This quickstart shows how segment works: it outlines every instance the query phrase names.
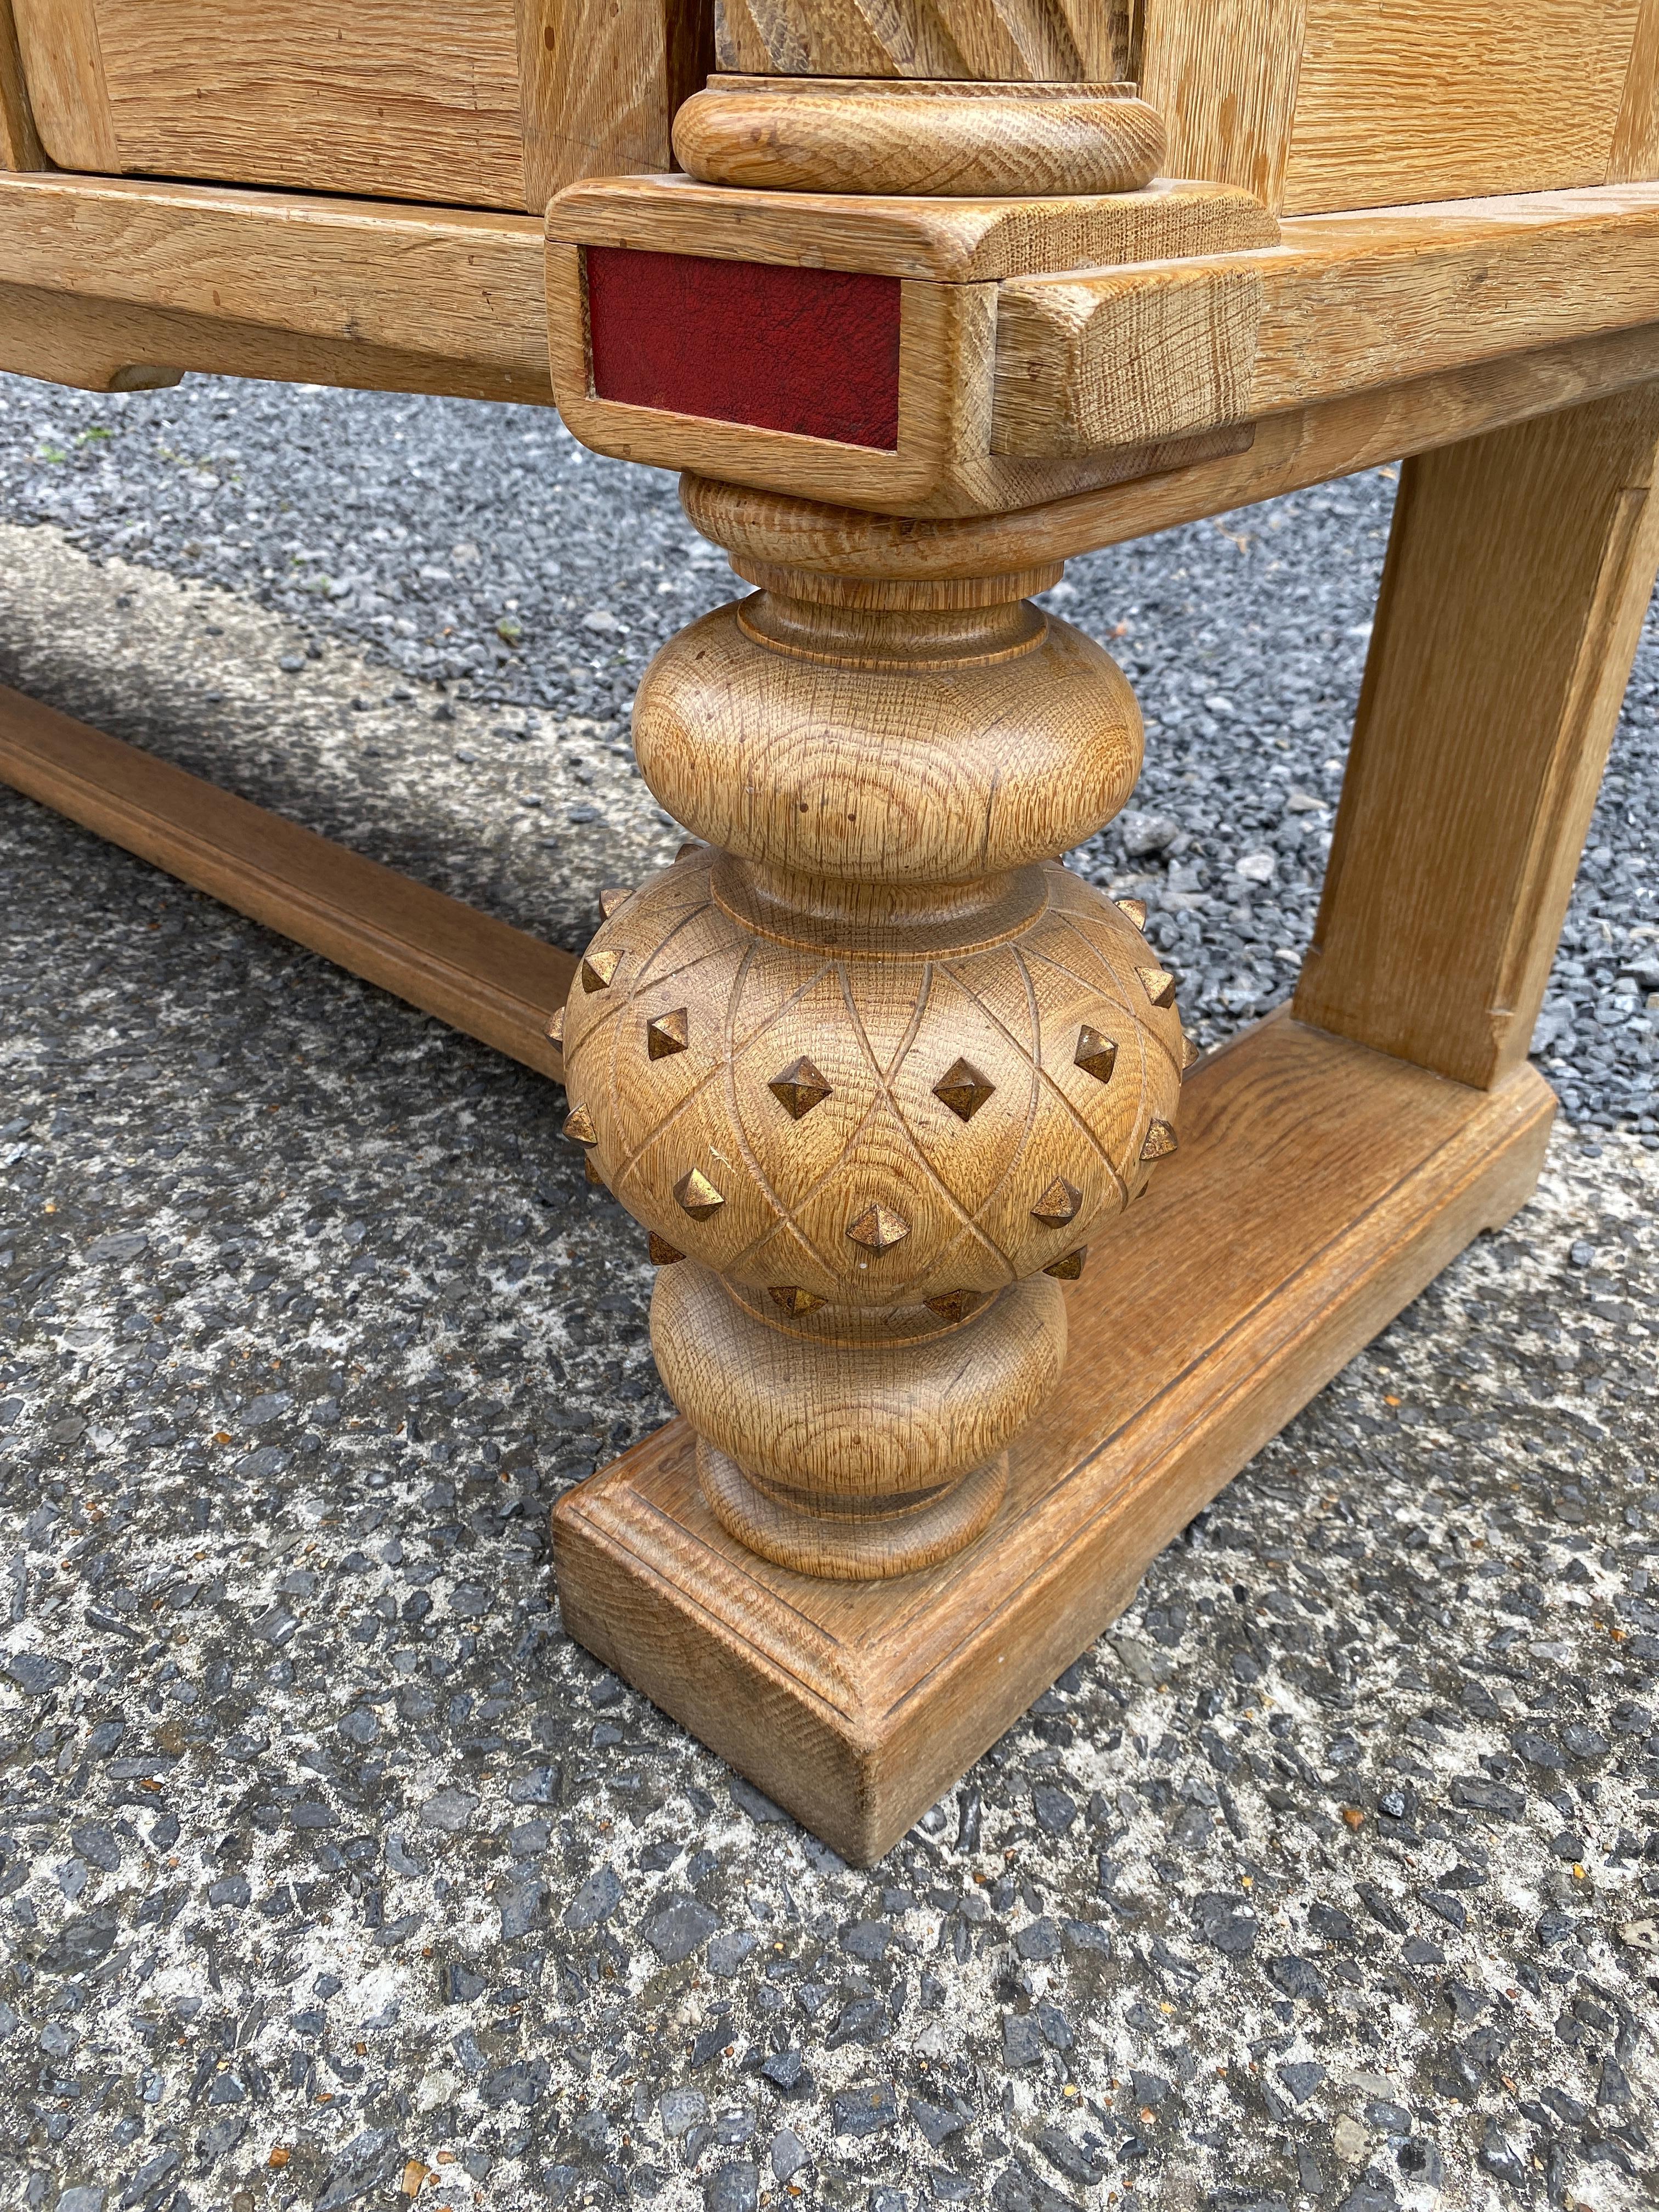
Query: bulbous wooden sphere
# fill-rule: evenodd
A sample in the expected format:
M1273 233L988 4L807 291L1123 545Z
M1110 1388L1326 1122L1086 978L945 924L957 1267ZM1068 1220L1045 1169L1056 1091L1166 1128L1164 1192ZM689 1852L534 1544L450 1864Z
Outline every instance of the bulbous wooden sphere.
M825 878L902 885L962 882L1044 859L1081 844L1128 801L1145 749L1140 714L1126 678L1103 648L1073 628L1022 604L957 616L842 617L764 594L707 616L667 641L647 669L635 702L634 744L645 781L673 817L718 848L767 866Z
M797 1313L804 1301L886 1309L957 1299L959 1319L987 1294L1062 1261L1142 1187L1153 1161L1172 1149L1184 1049L1172 982L1133 924L1103 896L1053 862L1024 873L1000 908L1003 924L954 951L933 936L907 954L903 928L887 931L885 953L837 951L763 933L730 910L729 863L696 849L636 891L605 924L590 947L567 1007L564 1048L569 1102L597 1133L591 1155L620 1203L670 1246Z

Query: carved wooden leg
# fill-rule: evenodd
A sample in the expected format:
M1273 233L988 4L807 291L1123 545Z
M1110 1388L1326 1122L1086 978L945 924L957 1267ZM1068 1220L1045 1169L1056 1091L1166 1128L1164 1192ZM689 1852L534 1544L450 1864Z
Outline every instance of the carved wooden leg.
M906 585L771 570L756 597L709 616L670 641L641 685L635 738L643 775L663 804L705 839L614 912L589 947L565 1017L569 1124L619 1201L647 1225L663 1267L653 1304L653 1341L665 1383L696 1431L702 1492L724 1528L756 1552L805 1573L863 1580L908 1574L956 1553L985 1528L1004 1493L1007 1446L1056 1383L1066 1346L1062 1280L1174 1149L1183 1048L1173 987L1129 915L1055 864L1126 803L1141 764L1141 722L1127 681L1103 650L1024 596L1056 580L1058 566L1022 574Z
M1320 914L1295 1004L1298 1017L1476 1086L1490 1087L1524 1063L1659 561L1659 502L1650 495L1659 458L1659 386L1649 386L1408 460L1405 468L1355 736Z

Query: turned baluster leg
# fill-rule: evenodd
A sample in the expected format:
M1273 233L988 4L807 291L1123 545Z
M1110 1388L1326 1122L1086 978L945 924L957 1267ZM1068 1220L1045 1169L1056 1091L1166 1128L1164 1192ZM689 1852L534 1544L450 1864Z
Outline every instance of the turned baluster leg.
M984 1529L1002 1496L1007 1445L1056 1383L1065 1352L1064 1279L1172 1149L1184 1049L1172 985L1128 914L1056 864L1125 804L1141 763L1140 718L1123 674L1099 646L1030 603L1059 568L936 585L866 582L749 566L767 587L682 631L652 663L635 705L635 745L650 788L702 841L613 912L588 949L565 1018L570 1128L617 1200L647 1225L659 1263L652 1336L663 1380L697 1432L703 1495L726 1529L754 1551L804 1572L858 1579L904 1574L947 1558ZM725 535L743 569L740 494Z

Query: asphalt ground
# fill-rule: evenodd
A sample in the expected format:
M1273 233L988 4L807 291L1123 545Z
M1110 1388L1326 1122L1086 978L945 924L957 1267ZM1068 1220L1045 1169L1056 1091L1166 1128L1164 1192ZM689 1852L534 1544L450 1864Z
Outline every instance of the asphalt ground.
M1651 2203L1659 1946L1659 1600L1654 1599L1656 1129L1651 1113L1659 629L1650 623L1537 1043L1565 1111L1535 1202L1454 1266L1156 1563L1130 1613L875 1870L851 1871L562 1637L545 1561L550 1500L667 1414L646 1343L643 1238L582 1176L547 1085L21 800L0 797L0 1480L7 1607L0 1726L0 2092L18 2201L51 2212L476 2205L1114 2207L1115 2212ZM519 924L577 945L602 883L635 880L678 842L626 754L625 707L649 652L732 584L681 519L669 480L582 456L549 415L206 381L124 401L0 380L0 678ZM1148 768L1135 811L1073 863L1146 897L1189 1024L1207 1042L1285 996L1310 925L1394 489L1388 471L1076 562L1054 602L1124 659L1149 715Z

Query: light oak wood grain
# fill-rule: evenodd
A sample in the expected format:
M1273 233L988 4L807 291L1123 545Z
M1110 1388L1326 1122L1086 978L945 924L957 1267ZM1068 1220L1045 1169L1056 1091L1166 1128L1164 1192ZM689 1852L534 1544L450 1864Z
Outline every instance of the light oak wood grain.
M65 168L108 172L118 167L94 0L11 0L26 82L37 133L51 161Z
M1125 75L1130 40L1130 0L896 0L896 4L872 7L861 0L716 0L716 47L722 70L834 76L1103 82Z
M1157 112L1125 86L1089 86L722 76L680 109L674 119L673 148L682 168L700 181L757 190L934 196L1117 194L1142 188L1158 174L1164 151L1164 132Z
M1604 180L1634 36L1638 0L1389 0L1385 7L1355 7L1350 0L1310 0L1282 206L1285 213L1556 189Z
M235 374L276 375L546 402L550 399L541 225L532 217L413 208L136 180L0 175L0 283L62 295L69 301L114 303L142 313L143 335L136 360ZM271 332L269 356L261 362L258 331ZM192 350L171 361L165 348L173 342ZM202 328L204 325L234 326L240 336Z
M1149 0L1139 66L1146 95L1165 116L1174 168L1249 185L1275 210L1296 214L1590 185L1635 171L1608 167L1620 123L1641 0Z
M576 963L572 957L164 762L0 686L0 780L233 908L463 1031L562 1082L562 1056L545 1035L550 1016L563 1003Z
M87 390L112 392L166 388L189 373L552 406L551 386L532 374L476 361L279 330L269 326L0 283L0 369Z
M575 1135L599 1179L676 1259L659 1274L652 1318L659 1373L702 1439L702 1480L714 1511L750 1546L801 1570L860 1580L903 1575L969 1542L1002 1492L1001 1452L1055 1384L1065 1346L1056 1270L1069 1275L1175 1150L1184 1054L1173 985L1133 918L1054 863L1125 803L1140 763L1140 720L1125 678L1102 648L1022 599L1024 575L981 579L975 599L810 582L803 593L786 572L754 599L696 622L657 654L635 704L635 750L652 793L702 841L609 914L585 955L563 1031Z
M953 284L983 283L1043 272L1242 252L1277 243L1280 228L1250 194L1237 187L1165 179L1134 193L1030 198L973 196L939 200L711 188L684 177L592 179L566 189L547 212L549 240L787 265L854 270Z
M1237 454L1177 466L1027 509L971 518L903 519L742 490L692 474L682 480L682 500L697 528L718 544L732 540L740 572L759 581L754 565L768 562L800 572L940 583L1075 556L1213 515L1625 390L1659 378L1659 327L1650 325L1439 374L1276 415L1255 428L1253 441Z
M1310 0L1146 0L1140 70L1143 94L1164 117L1169 140L1168 161L1176 173L1212 178L1241 185L1276 211L1281 204Z
M0 0L0 171L34 171L44 166L46 158L34 123L25 82L11 0Z
M1659 185L1641 184L1286 221L1279 246L1237 255L1190 259L1175 267L1024 277L1002 286L999 297L995 449L1034 459L1260 417L1318 398L1659 319ZM1173 368L1167 380L1158 372L1167 347Z
M700 1494L689 1428L676 1422L567 1496L553 1517L562 1618L568 1631L855 1863L878 1859L1127 1603L1148 1562L1270 1436L1480 1231L1507 1219L1533 1188L1553 1109L1553 1094L1529 1069L1488 1095L1276 1018L1205 1061L1188 1080L1182 1152L1115 1237L1109 1288L1085 1279L1069 1290L1069 1383L1012 1449L1006 1499L982 1537L946 1563L896 1582L859 1584L806 1577L766 1563L723 1530Z
M584 174L669 167L672 104L696 35L696 10L678 0L13 0L40 134L52 159L68 170L159 174L539 213L557 188Z
M1153 437L1134 453L1000 458L993 449L997 276L1078 254L1124 260L1198 251L1218 234L1253 245L1278 228L1248 194L1173 184L1136 193L1066 201L884 199L832 194L772 193L647 179L581 185L562 194L550 210L547 275L552 379L562 415L575 434L598 451L813 498L831 497L895 514L973 512L1034 505L1090 483L1198 459L1206 448ZM581 248L587 244L791 266L861 270L902 281L897 449L876 450L603 399L593 391Z
M1641 0L1607 170L1607 182L1659 178L1659 0Z
M1324 896L1296 1004L1304 1018L1473 1085L1499 1083L1526 1056L1659 560L1659 502L1652 495L1659 451L1659 385L1650 385L1410 462L1404 476Z

